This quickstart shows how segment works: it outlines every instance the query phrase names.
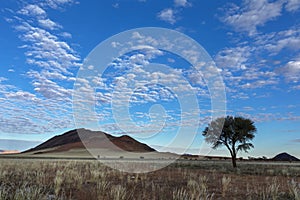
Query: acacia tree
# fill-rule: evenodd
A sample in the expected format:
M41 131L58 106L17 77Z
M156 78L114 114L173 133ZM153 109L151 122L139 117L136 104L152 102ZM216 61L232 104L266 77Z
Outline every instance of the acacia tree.
M254 135L257 130L252 120L241 117L228 116L225 118L218 118L210 123L210 124L203 132L203 136L205 136L205 141L211 144L214 149L224 146L228 149L231 155L233 168L237 168L236 160L238 152L241 151L248 152L249 148L254 148L253 144L249 142L256 136Z

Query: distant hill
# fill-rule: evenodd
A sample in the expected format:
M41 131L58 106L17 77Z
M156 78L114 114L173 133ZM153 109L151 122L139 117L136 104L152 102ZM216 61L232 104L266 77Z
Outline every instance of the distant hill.
M0 154L12 154L21 153L19 151L15 150L0 150Z
M85 129L80 129L80 137L77 130L72 130L65 133L61 135L56 136L37 146L22 153L28 153L35 152L35 154L39 154L61 152L77 149L85 149L84 145L81 140L84 139L84 143L89 145L89 147L96 148L112 148L104 139L105 137L111 141L116 146L113 150L117 151L121 149L125 151L132 152L154 152L155 150L145 144L139 142L129 136L125 135L118 137L113 136L109 134L99 131L93 131Z
M277 161L300 161L299 159L285 152L283 153L281 153L277 155L273 158L270 160Z

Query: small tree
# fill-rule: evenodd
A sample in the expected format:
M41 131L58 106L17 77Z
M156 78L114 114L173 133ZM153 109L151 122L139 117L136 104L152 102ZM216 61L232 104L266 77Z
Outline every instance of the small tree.
M205 141L211 144L214 149L224 145L229 151L231 155L233 168L237 168L236 161L238 151L243 151L248 152L249 149L254 147L252 143L248 142L255 137L256 130L257 130L252 120L241 117L236 117L228 116L225 118L219 118L211 122L209 126L205 128L203 132L203 136L205 136Z

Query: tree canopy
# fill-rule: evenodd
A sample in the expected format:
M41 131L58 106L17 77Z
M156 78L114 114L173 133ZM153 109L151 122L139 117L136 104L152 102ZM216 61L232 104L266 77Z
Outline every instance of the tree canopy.
M219 118L211 122L209 126L207 126L203 132L206 142L211 144L214 149L224 146L228 149L231 155L233 167L236 167L236 161L237 153L241 151L247 152L255 146L250 142L255 136L257 130L252 120L242 117L238 117L228 116L224 118Z

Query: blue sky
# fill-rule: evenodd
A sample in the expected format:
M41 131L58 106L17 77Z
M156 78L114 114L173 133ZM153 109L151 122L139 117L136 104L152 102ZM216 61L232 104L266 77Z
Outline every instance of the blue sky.
M271 157L280 152L286 151L300 158L299 144L300 140L300 102L300 0L208 1L184 0L157 1L145 0L100 1L52 0L6 0L0 2L1 15L0 22L1 27L0 38L1 49L0 60L0 143L0 149L12 148L12 140L18 140L18 145L13 148L22 150L48 138L68 130L76 128L73 117L72 100L74 83L85 81L76 78L84 60L99 43L116 34L131 29L145 27L160 27L179 31L201 44L214 61L225 86L227 114L249 117L254 120L258 130L254 143L255 147L250 153L242 156L266 156ZM132 136L154 147L166 146L173 139L181 126L186 128L186 138L195 138L187 152L198 153L205 149L201 132L208 123L212 112L210 92L201 74L193 70L187 61L169 52L146 48L141 50L132 52L114 60L100 78L103 87L98 87L95 91L95 110L99 126L86 126L89 128L102 130L115 135L130 132ZM143 87L135 88L130 100L129 111L132 121L143 128L144 132L138 132L136 126L119 127L112 113L111 101L122 101L121 97L112 99L114 90L118 84L129 84L127 80L138 80L130 73L152 62L161 63L172 69L170 73L160 74L158 79L167 79L161 84L147 84ZM184 78L196 93L200 109L199 117L191 119L189 114L182 113L176 92L163 85L169 83L178 87ZM149 108L160 113L163 106L164 112L165 127L158 127L160 115L149 115ZM167 148L177 151L183 148L179 141ZM229 155L224 148L210 153L214 155ZM196 127L197 133L189 133Z

